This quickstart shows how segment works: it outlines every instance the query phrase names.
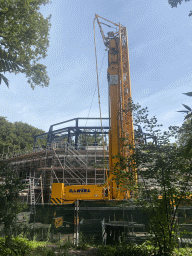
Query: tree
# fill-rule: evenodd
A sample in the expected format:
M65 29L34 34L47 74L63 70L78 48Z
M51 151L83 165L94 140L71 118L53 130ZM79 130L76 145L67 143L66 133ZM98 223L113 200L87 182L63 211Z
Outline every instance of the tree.
M173 7L177 7L177 5L182 3L184 0L168 0L168 2L171 6L173 9ZM192 15L192 11L190 11L189 16L191 16ZM185 0L185 2L191 1L189 0Z
M45 5L51 1L47 0L0 0L0 22L1 26L0 31L0 73L5 72L15 72L15 74L19 72L24 73L28 79L27 81L34 90L35 85L44 86L48 86L49 82L49 79L47 75L46 68L43 64L38 63L39 60L46 57L47 49L49 45L49 37L50 21L51 15L45 19L39 10L42 4ZM2 78L8 87L8 81L1 73L0 78Z
M162 132L159 129L160 125L158 125L156 117L148 118L148 109L141 109L139 105L133 105L132 108L134 111L134 122L143 126L143 130L145 130L149 133L157 138L157 145L153 143L146 143L134 148L132 145L127 145L127 141L124 137L124 146L128 146L133 151L128 157L116 156L119 160L115 167L114 173L116 176L116 182L124 189L131 190L133 196L129 204L141 207L144 213L148 218L153 236L151 237L152 241L158 248L159 255L171 255L177 243L179 235L177 232L177 221L178 207L189 200L191 193L192 164L190 156L184 157L182 153L183 148L170 143L170 137L178 137L179 127L174 126L170 126L168 131ZM137 172L137 182L135 178L135 172Z
M182 112L186 114L184 120L186 120L181 127L179 132L178 141L179 145L183 147L183 149L184 155L188 155L190 152L192 148L192 113L192 109L188 106L184 104L182 104L185 108L185 110L179 111L176 112ZM182 93L190 97L192 96L192 92L187 92L189 93Z
M192 117L192 109L188 106L184 104L182 104L185 108L185 110L179 111L176 112L182 112L187 114L184 119L185 120L186 119L190 119L188 118ZM189 93L182 93L184 94L191 97L192 96L192 92L187 92ZM192 118L191 120L191 126L192 124Z
M34 136L37 135L44 133L44 131L40 129L38 129L26 123L18 122L12 123L7 121L5 117L0 117L0 127L1 125L0 134L0 154L4 152L5 153L10 153L14 151L24 150L26 148L31 149L33 146L34 140ZM45 140L41 140L42 145L45 145L46 141Z
M180 131L178 135L178 140L177 138L178 144L182 147L188 146L187 145L189 140L192 136L191 124L191 120L187 119L189 120L185 120L185 121L182 125L180 129Z
M4 71L5 72L7 71L11 72L11 71L13 72L20 71L20 66L17 62L16 57L14 57L10 54L9 54L5 51L0 48L0 72ZM3 80L7 86L8 88L9 86L9 82L7 78L2 74L0 74L0 83L1 85L1 80Z
M4 223L4 227L5 235L9 237L10 238L12 232L11 231L12 228L15 228L16 224L15 222L16 216L19 212L21 212L25 207L26 209L26 205L22 203L21 202L19 198L19 193L26 187L22 183L21 179L18 175L16 171L11 168L7 163L2 163L1 161L0 168L0 176L3 181L0 187L0 206L1 210L0 213L0 217L3 223Z

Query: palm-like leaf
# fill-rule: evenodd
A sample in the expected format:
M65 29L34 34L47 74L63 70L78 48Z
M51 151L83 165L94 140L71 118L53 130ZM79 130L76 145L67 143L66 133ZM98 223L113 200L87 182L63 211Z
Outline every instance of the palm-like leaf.
M189 118L190 117L192 117L192 109L186 105L185 104L181 104L188 110L176 111L178 112L182 112L187 114L184 119L185 120Z
M184 104L182 104L184 107L190 111L192 111L192 109L186 105Z
M7 78L3 75L2 76L1 72L3 72L5 73L6 71L10 72L21 71L20 67L22 66L17 62L17 56L14 56L4 50L0 48L0 84L1 84L2 79L8 87L9 87L9 82Z
M189 111L184 110L182 111L178 111L176 112L181 112L188 113Z
M9 86L9 80L2 74L0 74L0 83L1 85L1 80L3 80L7 86L8 88Z
M188 96L192 96L192 92L187 92L189 93L181 93L187 95Z

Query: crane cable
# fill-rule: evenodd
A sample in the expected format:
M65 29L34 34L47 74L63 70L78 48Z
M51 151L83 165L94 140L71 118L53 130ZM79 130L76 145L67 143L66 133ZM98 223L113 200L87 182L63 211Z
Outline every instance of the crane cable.
M86 127L90 113L92 106L95 94L97 87L98 86L96 86L94 91L92 100L88 114L87 119L85 124L85 128ZM106 51L105 50L103 57L101 67L99 72L99 76L100 74L102 69L103 63L105 56Z
M99 106L100 118L101 125L102 137L103 147L104 161L106 174L106 178L108 178L107 175L107 170L105 156L105 149L104 140L103 129L102 124L101 109L100 96L99 81L98 69L97 60L97 54L96 43L95 28L95 19L93 22L94 32L94 36L95 52L96 66L97 80L98 96L98 102Z

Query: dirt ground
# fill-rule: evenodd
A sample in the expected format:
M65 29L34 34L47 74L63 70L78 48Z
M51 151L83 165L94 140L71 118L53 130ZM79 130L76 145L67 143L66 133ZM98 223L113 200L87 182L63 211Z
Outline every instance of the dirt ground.
M77 249L79 250L73 249L72 248L70 249L69 250L67 255L70 256L95 256L99 255L97 254L99 249L95 247L90 247L85 250ZM56 251L55 250L55 255L65 255L63 254L67 251L62 249L58 250L60 249L58 247ZM50 248L53 246L47 246Z
M90 247L90 248L85 249L87 250L70 250L68 254L70 256L96 256L98 251L98 248Z

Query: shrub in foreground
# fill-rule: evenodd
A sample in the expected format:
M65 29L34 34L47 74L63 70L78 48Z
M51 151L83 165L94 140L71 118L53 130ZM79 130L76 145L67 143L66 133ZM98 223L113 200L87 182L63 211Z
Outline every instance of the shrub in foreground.
M0 238L0 255L4 256L13 255L23 255L29 251L30 247L30 246L27 239L19 237L11 238L6 237L4 238Z
M158 254L158 248L156 248L146 243L145 243L141 245L130 244L126 245L127 244L112 246L106 245L108 246L100 246L99 251L97 255L100 256L163 256ZM175 256L192 256L192 248L181 248L179 249L174 249L173 253L170 255Z
M99 250L98 256L147 256L152 255L153 251L154 251L153 247L144 245L124 244L125 245L109 246L101 246Z
M55 253L51 250L45 247L46 243L39 242L35 241L30 241L26 238L24 238L20 236L16 237L10 237L0 238L0 255L3 256L7 256L34 255L42 255L47 256L47 255L51 256Z

